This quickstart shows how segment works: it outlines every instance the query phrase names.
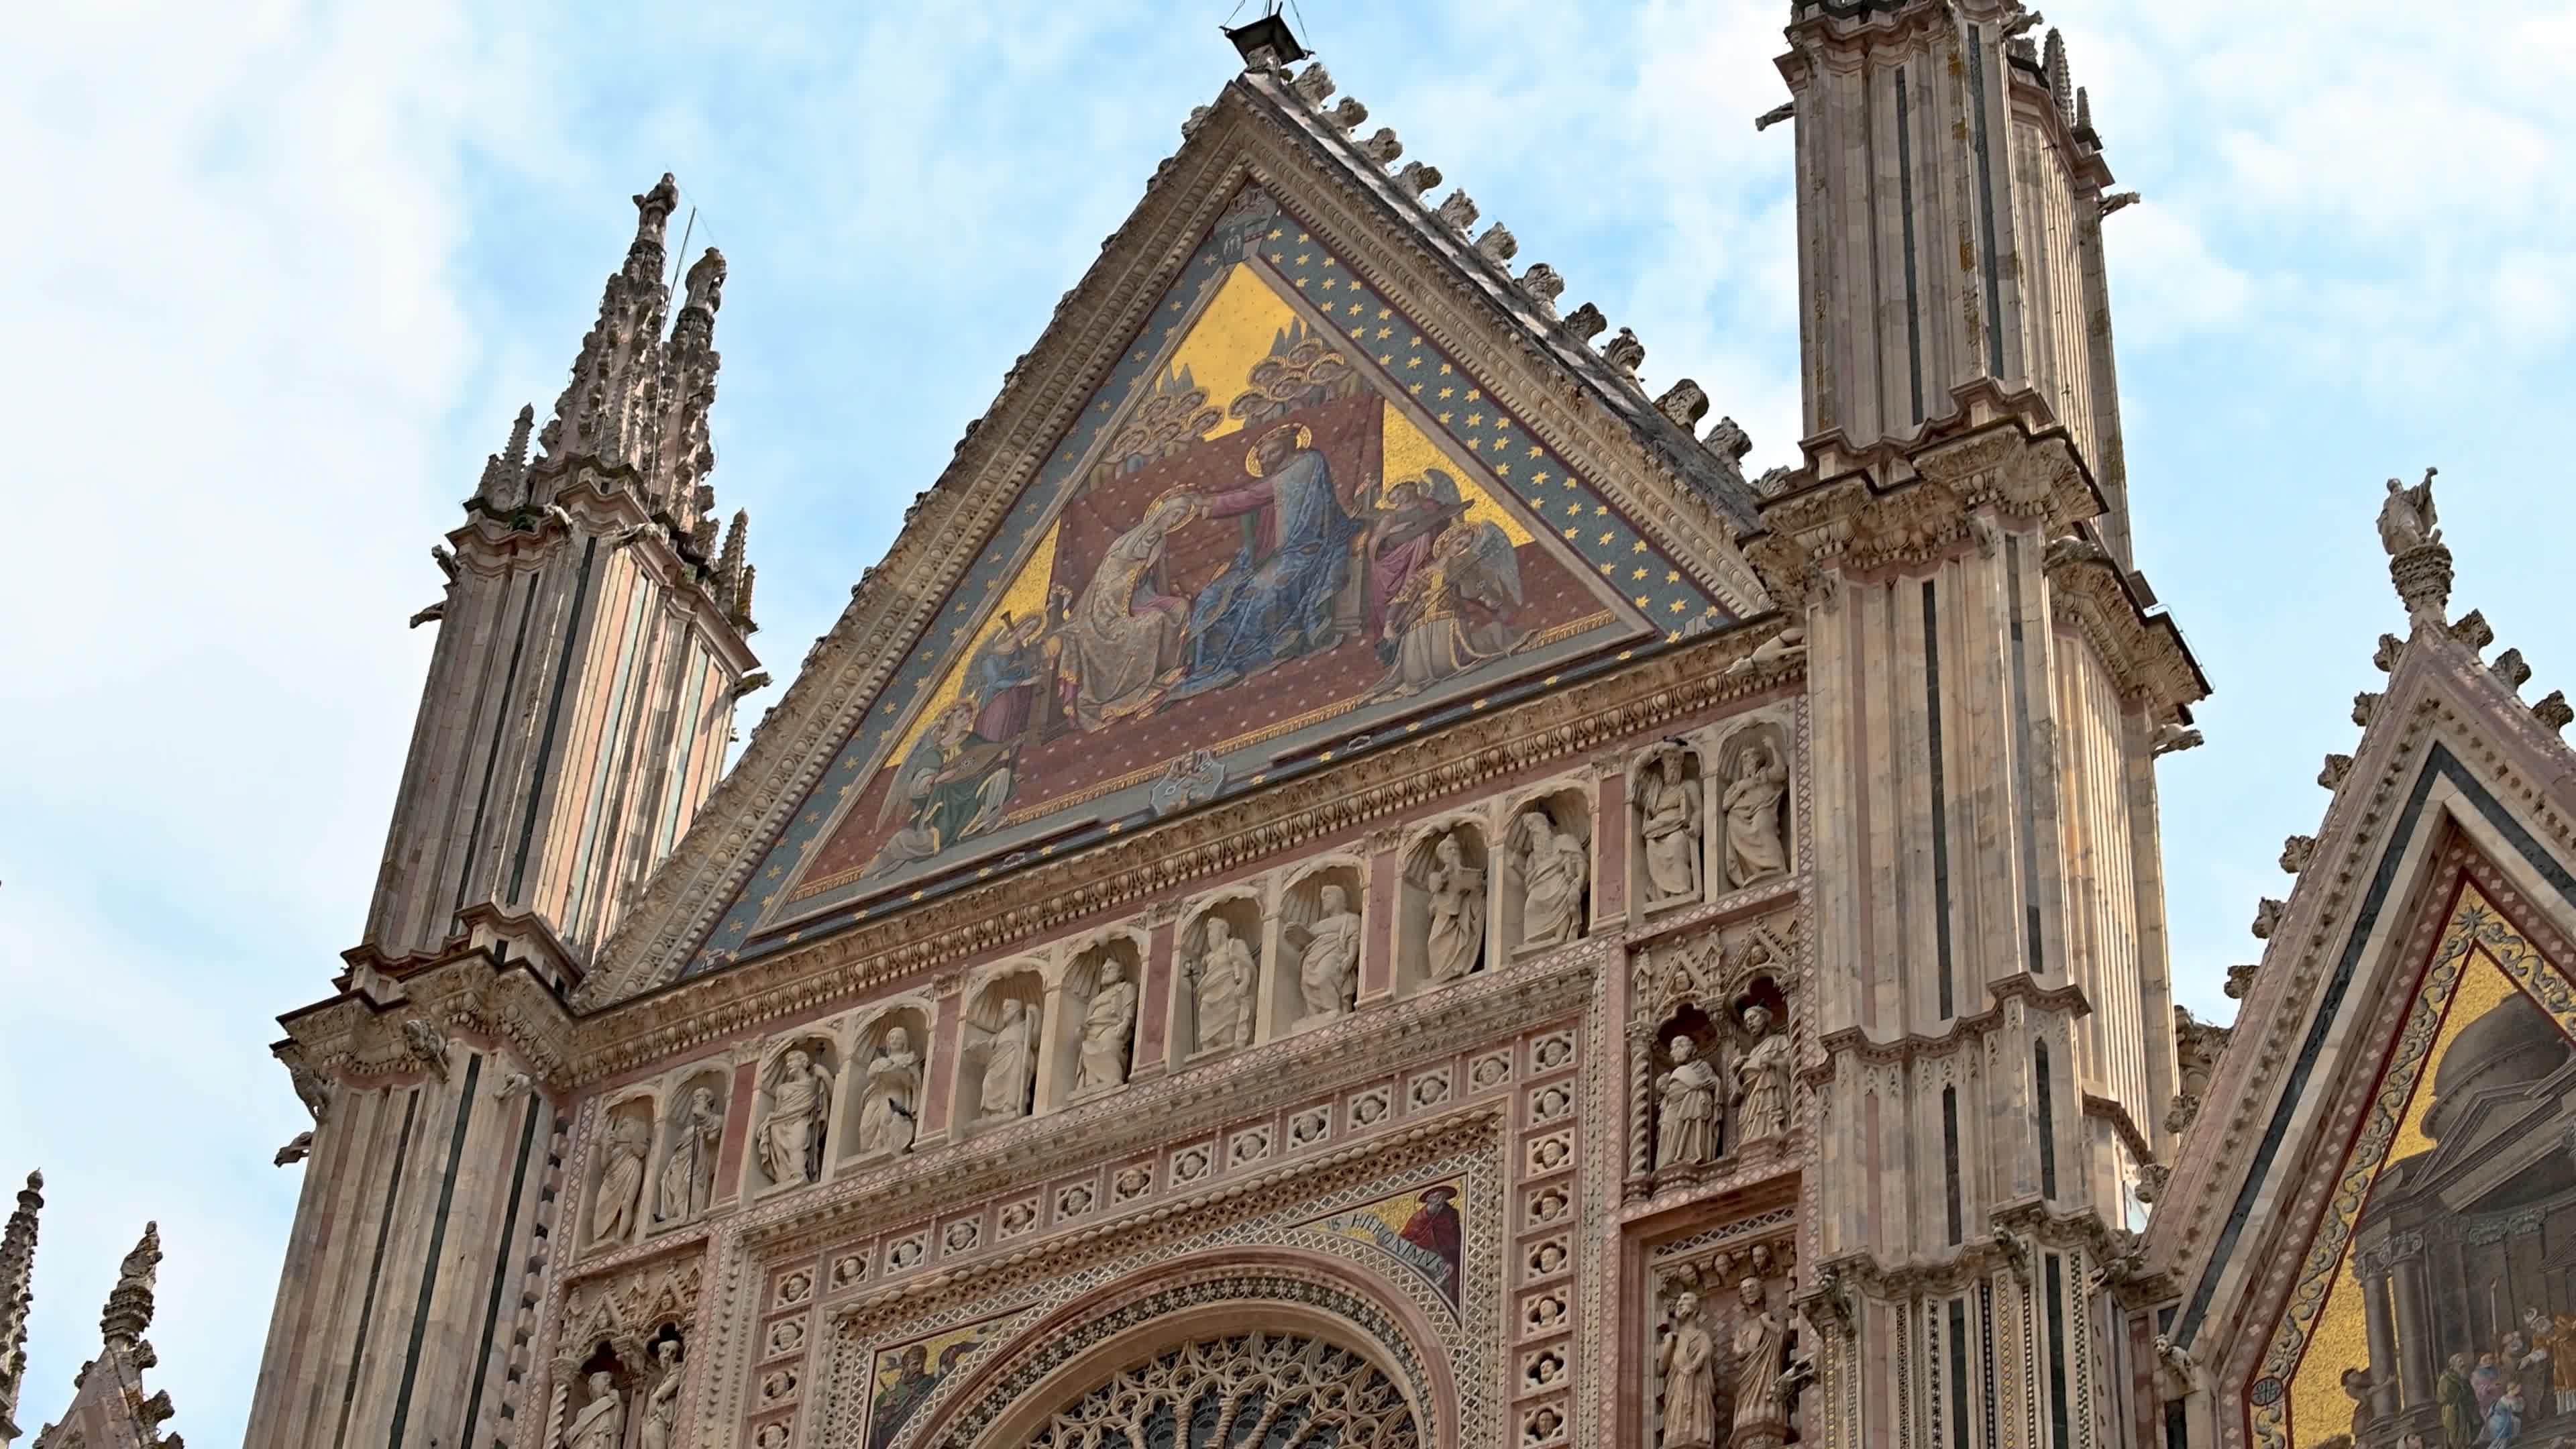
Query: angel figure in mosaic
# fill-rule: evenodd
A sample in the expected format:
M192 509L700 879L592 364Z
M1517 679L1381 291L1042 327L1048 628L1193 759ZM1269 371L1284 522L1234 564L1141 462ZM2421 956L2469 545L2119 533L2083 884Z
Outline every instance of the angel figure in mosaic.
M1234 935L1232 926L1224 917L1210 914L1200 924L1200 949L1192 968L1197 1050L1228 1050L1252 1044L1254 1024L1256 964L1249 944Z
M1325 884L1310 900L1294 892L1283 909L1283 939L1300 950L1299 985L1305 1012L1296 1025L1304 1029L1348 1014L1355 1004L1361 939L1361 916L1348 908L1346 892L1337 884Z
M1485 936L1486 898L1485 872L1467 863L1457 831L1445 832L1434 845L1429 867L1419 882L1428 894L1429 921L1426 934L1426 962L1430 978L1436 982L1454 981L1476 970Z
M1521 865L1522 900L1520 945L1525 948L1556 946L1579 937L1588 879L1588 849L1582 837L1574 831L1560 829L1544 807L1532 806L1517 815L1513 829Z
M804 1047L790 1047L770 1073L771 1110L754 1144L761 1169L773 1183L808 1183L818 1180L833 1084L829 1073Z
M1190 494L1173 494L1154 500L1136 526L1116 538L1075 600L1060 633L1059 668L1069 687L1071 716L1078 729L1094 732L1153 710L1162 702L1181 665L1189 602L1167 591L1163 583L1166 542L1171 533L1202 516L1201 504Z
M1521 646L1531 634L1511 621L1524 598L1516 552L1507 534L1494 521L1461 519L1436 536L1428 559L1413 571L1387 603L1379 639L1391 647L1390 667L1369 693L1373 699L1405 698L1470 671Z

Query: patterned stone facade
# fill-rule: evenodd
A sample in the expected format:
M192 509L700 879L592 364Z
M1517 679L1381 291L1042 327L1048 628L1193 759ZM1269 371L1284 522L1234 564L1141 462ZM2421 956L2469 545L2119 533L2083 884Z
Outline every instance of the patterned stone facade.
M519 696L509 627L445 628L370 930L333 998L289 1015L280 1052L316 1119L251 1442L594 1449L1201 1444L2124 1449L2299 1438L2274 1415L2316 1297L2264 1243L2355 1230L2262 1165L2344 1122L2310 1051L2324 931L2423 747L2506 812L2439 858L2474 875L2478 840L2558 848L2560 774L2473 753L2501 724L2456 713L2495 677L2444 623L2428 484L2391 504L2415 642L2387 644L2398 677L2267 932L2274 956L2246 997L2279 1053L2172 1023L2154 777L2207 687L2131 560L2101 249L2109 170L2058 40L2003 0L1797 5L1783 62L1798 139L1806 462L1747 481L1744 435L1685 380L1651 401L1634 377L1644 346L1564 289L1418 160L1322 74L1256 63L1202 111L721 782L712 751L748 671L749 564L705 522L716 266L667 323L654 199L533 467L514 440L457 543L461 596L537 618L574 702L559 766L538 711L518 734L462 681ZM468 801L475 741L510 788L527 878L498 875ZM461 871L480 888L452 914L420 906Z

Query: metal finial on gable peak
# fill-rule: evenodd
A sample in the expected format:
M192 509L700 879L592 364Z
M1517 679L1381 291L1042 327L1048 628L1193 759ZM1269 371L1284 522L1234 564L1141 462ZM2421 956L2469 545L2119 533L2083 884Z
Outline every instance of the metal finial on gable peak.
M1504 224L1497 222L1490 225L1475 241L1476 251L1497 264L1507 263L1517 255L1518 245L1516 238Z
M1436 214L1442 222L1462 232L1471 227L1480 214L1480 207L1461 189L1454 190L1436 209Z
M1280 0L1269 0L1264 14L1240 27L1220 27L1244 60L1246 70L1273 70L1305 58L1309 54L1298 41L1287 22L1280 14Z
M1365 158L1382 167L1391 165L1403 155L1403 144L1395 131L1389 127L1382 127L1369 138L1356 144L1358 149Z
M1443 179L1440 171L1435 167L1417 160L1406 164L1396 175L1396 182L1417 197L1437 187Z

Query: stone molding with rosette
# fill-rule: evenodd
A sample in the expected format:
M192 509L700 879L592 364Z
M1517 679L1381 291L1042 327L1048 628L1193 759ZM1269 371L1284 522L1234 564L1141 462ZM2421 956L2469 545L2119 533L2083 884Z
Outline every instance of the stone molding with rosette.
M1761 586L1734 551L1728 526L1638 434L1670 423L1612 415L1555 352L1532 342L1527 325L1472 283L1427 224L1388 225L1407 216L1370 191L1383 183L1290 122L1287 99L1265 99L1249 79L1227 87L1205 123L1156 172L1139 207L1113 235L936 482L921 497L884 561L862 578L842 616L809 653L796 679L607 946L578 1000L586 1008L624 999L671 980L812 788L822 769L1041 461L1044 452L1121 354L1164 284L1244 180L1270 185L1334 237L1353 271L1418 310L1426 335L1488 361L1490 393L1528 418L1529 425L1744 617L1763 609Z

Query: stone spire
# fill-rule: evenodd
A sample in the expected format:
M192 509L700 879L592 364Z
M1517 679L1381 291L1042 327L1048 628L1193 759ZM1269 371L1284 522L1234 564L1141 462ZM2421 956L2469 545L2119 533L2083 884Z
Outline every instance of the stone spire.
M624 264L605 284L598 320L584 339L569 380L539 438L543 451L530 501L541 504L583 468L630 483L681 540L690 538L712 503L701 483L715 465L708 427L719 359L712 333L727 269L721 253L709 247L689 269L677 318L671 318L665 235L679 198L676 182L667 172L651 190L634 198L639 222Z
M542 919L574 964L606 933L721 775L721 754L733 732L703 708L705 667L718 667L720 693L753 669L740 539L721 569L709 421L718 364L713 332L728 268L712 248L691 264L675 307L665 235L680 193L669 175L635 199L638 223L622 265L611 274L551 419L522 408L502 449L488 456L461 526L433 551L445 576L445 594L411 618L442 627L361 951L373 966L439 952L479 905Z
M0 1234L0 1447L14 1442L21 1433L15 1421L25 1367L25 1348L32 1297L32 1270L43 1184L42 1173L31 1171L17 1197L17 1205Z
M143 1336L152 1321L156 1271L162 1255L156 1224L148 1223L139 1242L125 1258L101 1316L102 1351L83 1366L75 1380L73 1394L60 1419L36 1434L31 1449L184 1449L181 1436L159 1431L175 1411L167 1391L146 1393L142 1375L158 1363L156 1352Z
M154 1290L162 1254L156 1222L148 1222L141 1237L120 1265L119 1275L101 1315L102 1339L111 1346L131 1345L139 1341L151 1323L154 1310Z

